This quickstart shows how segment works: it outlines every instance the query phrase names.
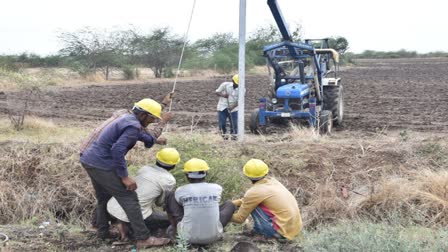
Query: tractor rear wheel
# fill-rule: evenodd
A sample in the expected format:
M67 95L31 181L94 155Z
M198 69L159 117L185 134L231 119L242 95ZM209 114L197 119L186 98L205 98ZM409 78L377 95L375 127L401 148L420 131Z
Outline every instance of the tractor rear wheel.
M333 123L332 116L332 112L328 110L324 110L322 111L321 111L319 119L319 132L323 134L330 134L332 133Z
M259 109L254 109L251 114L249 127L252 134L262 134L266 133L266 126L261 126L259 122Z
M343 102L343 86L324 86L323 95L324 101L323 99L324 103L323 109L331 111L332 113L333 122L335 126L341 125L343 120L344 105Z

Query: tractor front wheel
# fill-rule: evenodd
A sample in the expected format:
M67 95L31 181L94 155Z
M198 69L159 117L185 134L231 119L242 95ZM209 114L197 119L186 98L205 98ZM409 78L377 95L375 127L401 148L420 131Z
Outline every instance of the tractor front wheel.
M259 109L254 109L251 114L249 127L252 134L262 134L266 133L266 126L261 126L259 122L259 113L260 115Z

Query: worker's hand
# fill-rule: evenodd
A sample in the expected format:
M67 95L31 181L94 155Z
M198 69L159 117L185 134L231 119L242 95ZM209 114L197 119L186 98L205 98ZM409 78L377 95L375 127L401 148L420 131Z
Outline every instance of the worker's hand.
M230 105L228 108L229 112L230 112L235 108L238 106L236 105Z
M157 144L162 145L166 145L167 143L167 139L165 137L161 136L157 138L155 142Z
M130 177L124 177L121 179L123 184L125 185L127 190L134 191L137 189L137 185L135 181Z
M165 123L169 121L173 118L173 114L170 112L165 112L163 113L162 113L161 117L161 121Z
M169 93L164 97L162 101L162 105L166 106L171 103L171 101L174 96L174 92L171 92Z
M221 97L228 98L228 94L225 92L215 92L217 96Z
M236 207L240 207L242 204L242 199L235 199L237 200L232 200L232 202Z

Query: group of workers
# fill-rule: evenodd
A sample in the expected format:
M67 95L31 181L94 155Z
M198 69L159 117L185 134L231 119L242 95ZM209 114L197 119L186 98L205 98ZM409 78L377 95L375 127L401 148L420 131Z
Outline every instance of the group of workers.
M163 128L172 117L171 111L162 113L163 107L171 102L174 93L168 93L160 104L149 97L136 103L130 111L122 110L117 112L93 131L80 147L80 161L91 180L97 201L95 216L96 220L97 236L102 239L112 238L124 241L135 240L138 248L165 245L180 237L192 244L209 244L221 239L224 227L230 222L243 224L251 214L255 233L267 238L284 239L293 240L300 232L303 225L296 199L281 183L269 174L269 166L260 159L251 159L243 166L243 173L253 184L242 198L220 204L223 189L219 184L205 182L210 167L204 159L192 158L184 163L183 171L189 183L176 189L176 180L170 172L180 163L180 155L175 148L163 148L157 152L155 164L141 167L134 177L129 176L125 157L127 153L140 140L147 149L156 144L166 145L167 139L161 135ZM238 76L234 75L231 82L224 82L216 91L220 99L218 106L219 125L222 135L226 137L225 122L230 117L232 138L236 131L236 119L233 121L233 113L237 112L237 100ZM113 222L119 233L112 232L110 226ZM155 210L154 205L162 207L164 212ZM147 129L148 124L154 124L151 130ZM164 234L157 233L161 230L166 230ZM221 98L228 100L224 102Z

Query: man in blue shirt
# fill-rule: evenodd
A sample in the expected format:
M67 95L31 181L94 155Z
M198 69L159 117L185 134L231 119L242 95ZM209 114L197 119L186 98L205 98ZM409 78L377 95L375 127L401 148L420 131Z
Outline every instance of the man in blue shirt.
M82 152L80 160L82 165L85 169L91 179L96 194L97 202L97 216L98 238L110 238L109 227L109 218L107 212L107 203L112 196L116 198L128 217L136 239L138 247L144 247L160 245L164 245L168 243L170 239L151 237L149 231L145 225L136 193L137 184L128 174L125 157L128 151L134 147L137 141L142 141L147 149L152 147L156 140L160 135L164 126L172 117L171 113L162 113L162 107L158 102L147 98L135 103L131 113L126 113L111 122L101 131L96 139ZM149 124L154 122L160 119L156 130L150 135L145 129Z

